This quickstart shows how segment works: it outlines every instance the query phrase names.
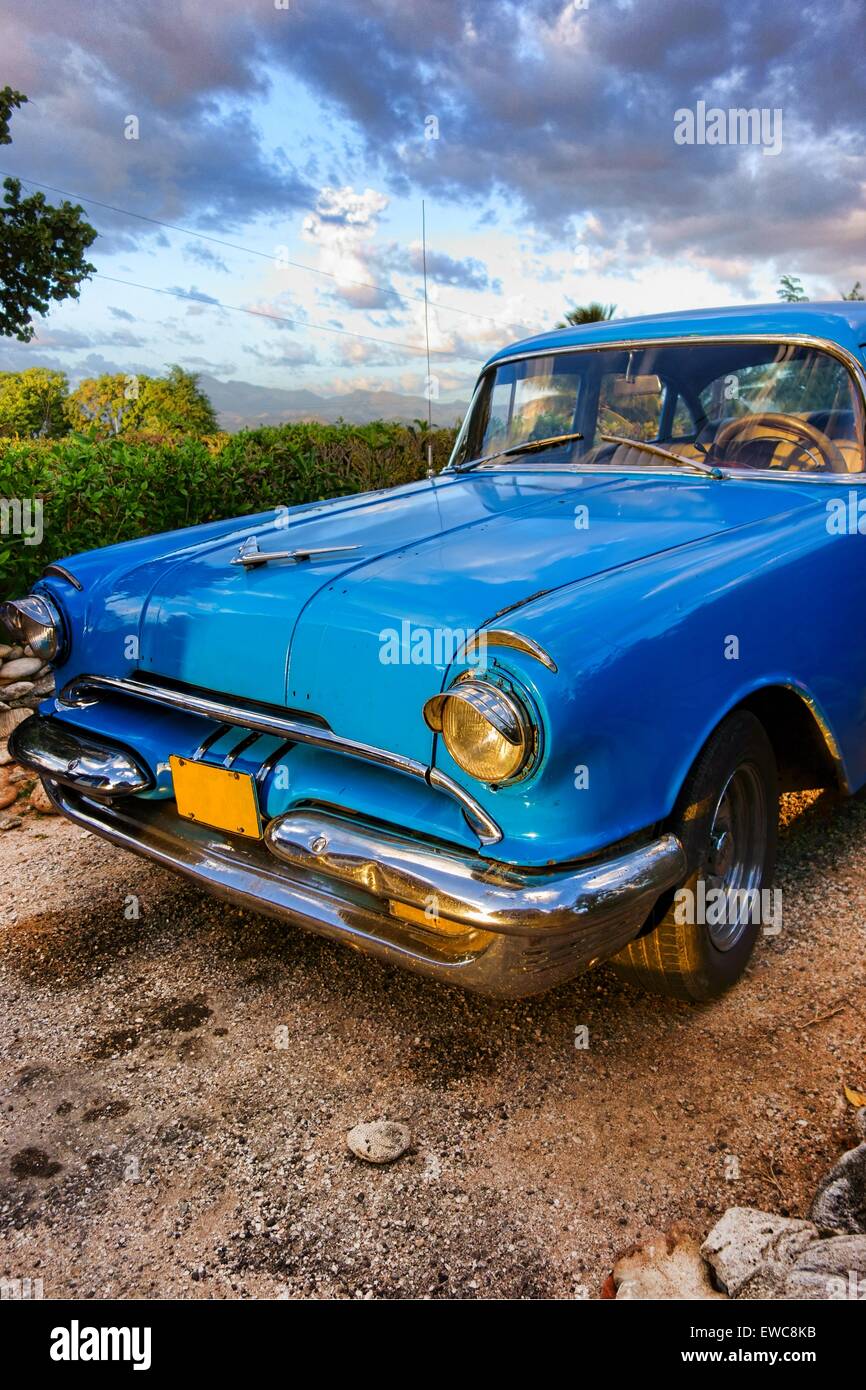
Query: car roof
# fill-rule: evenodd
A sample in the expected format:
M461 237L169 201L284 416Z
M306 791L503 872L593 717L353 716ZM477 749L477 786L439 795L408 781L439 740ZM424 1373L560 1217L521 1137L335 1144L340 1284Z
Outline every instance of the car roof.
M754 334L807 335L832 341L859 356L859 348L866 343L866 302L841 300L821 302L776 303L678 311L663 314L608 320L581 326L550 330L509 345L493 355L486 365L513 355L598 343L603 344L687 336Z

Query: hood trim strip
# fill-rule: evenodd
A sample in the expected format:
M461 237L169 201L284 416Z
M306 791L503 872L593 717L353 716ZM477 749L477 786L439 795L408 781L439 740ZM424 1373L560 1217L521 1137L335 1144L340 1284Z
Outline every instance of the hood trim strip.
M57 697L57 707L81 707L94 703L92 696L101 691L107 694L124 696L176 709L208 719L314 746L377 764L425 781L431 788L441 790L459 803L466 819L482 845L497 844L503 837L503 831L475 798L448 775L416 759L339 736L331 731L302 721L218 700L206 694L176 690L141 680L83 674L72 680Z

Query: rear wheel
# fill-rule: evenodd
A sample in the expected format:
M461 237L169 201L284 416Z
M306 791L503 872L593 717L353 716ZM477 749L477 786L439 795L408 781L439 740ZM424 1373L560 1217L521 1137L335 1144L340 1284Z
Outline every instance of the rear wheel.
M651 991L694 1001L708 1000L722 993L740 977L749 959L761 926L762 891L771 887L775 863L778 816L778 776L773 749L760 721L749 712L739 711L726 718L709 739L685 783L674 813L674 826L684 845L691 874L659 924L629 945L609 962L619 975Z

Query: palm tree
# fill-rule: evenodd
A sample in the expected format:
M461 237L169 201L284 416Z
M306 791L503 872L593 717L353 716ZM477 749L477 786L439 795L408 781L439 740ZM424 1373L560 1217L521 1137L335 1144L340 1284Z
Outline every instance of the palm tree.
M566 312L564 320L557 323L556 328L564 328L568 326L579 326L591 323L609 320L614 317L617 305L613 304L604 304L594 301L584 306L579 306Z

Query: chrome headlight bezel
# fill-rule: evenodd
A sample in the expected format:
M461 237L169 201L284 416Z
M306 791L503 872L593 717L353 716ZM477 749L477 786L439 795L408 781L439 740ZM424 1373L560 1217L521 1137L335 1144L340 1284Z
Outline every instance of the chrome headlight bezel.
M0 631L5 631L14 643L29 647L35 656L48 663L57 663L65 654L67 647L66 628L59 608L46 595L31 593L24 598L0 603Z
M452 759L468 775L492 787L506 786L525 779L537 764L540 742L539 723L531 711L528 699L522 698L514 690L467 672L446 690L428 699L423 708L424 721L435 733L440 734ZM505 777L489 780L479 776L459 755L459 750L451 746L444 726L447 703L452 700L458 700L468 705L509 744L520 751L519 759Z

